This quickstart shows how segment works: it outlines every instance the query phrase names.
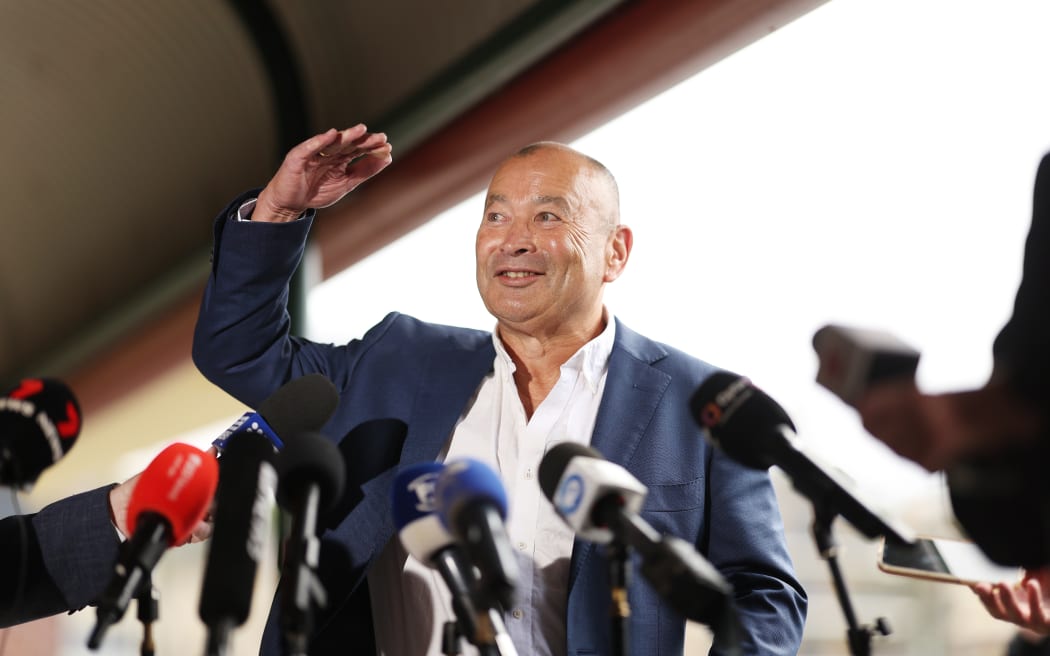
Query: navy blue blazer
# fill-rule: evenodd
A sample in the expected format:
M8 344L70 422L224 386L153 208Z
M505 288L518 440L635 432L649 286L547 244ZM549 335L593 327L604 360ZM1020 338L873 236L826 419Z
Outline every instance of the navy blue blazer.
M322 535L325 583L333 599L318 621L311 654L344 653L350 644L363 654L373 639L365 578L371 561L396 534L388 506L390 484L399 467L436 459L484 376L492 370L495 353L489 332L430 324L392 312L362 338L341 346L315 343L289 335L286 286L300 259L314 214L285 225L239 222L229 218L250 194L235 200L216 220L212 274L203 298L194 341L193 360L206 377L252 408L289 380L310 373L326 374L340 392L340 405L323 431L339 443L350 467L351 502ZM807 603L786 550L779 511L767 472L744 468L708 446L688 410L688 398L713 367L672 348L648 339L617 322L607 381L591 443L607 458L624 466L650 489L642 514L657 530L689 540L732 582L745 633L745 654L796 654L801 638ZM592 543L577 540L572 551L567 625L567 654L609 654L609 597L605 557ZM629 589L632 652L642 654L681 654L685 621L638 575ZM262 653L280 653L276 608L264 635ZM383 426L383 419L401 420L408 430L353 430L364 425Z

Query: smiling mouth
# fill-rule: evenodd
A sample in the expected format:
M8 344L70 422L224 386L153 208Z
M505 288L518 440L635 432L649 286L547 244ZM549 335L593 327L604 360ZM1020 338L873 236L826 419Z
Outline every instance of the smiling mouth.
M498 276L513 279L521 279L538 276L539 274L533 272L519 271L505 271L501 273Z

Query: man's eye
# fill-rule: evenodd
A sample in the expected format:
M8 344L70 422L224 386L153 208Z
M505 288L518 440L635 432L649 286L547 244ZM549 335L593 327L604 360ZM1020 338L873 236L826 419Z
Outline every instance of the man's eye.
M499 213L489 213L486 218L488 222L498 222L503 220L504 216Z
M537 220L541 222L547 222L556 221L560 219L555 214L548 212L543 212L537 215Z

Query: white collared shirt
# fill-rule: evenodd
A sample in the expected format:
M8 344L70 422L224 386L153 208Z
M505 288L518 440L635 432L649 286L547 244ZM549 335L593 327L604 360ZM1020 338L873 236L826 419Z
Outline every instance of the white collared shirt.
M566 621L569 569L574 533L556 514L538 485L538 465L549 447L564 440L590 444L605 383L615 335L615 321L606 310L606 329L561 365L558 382L527 420L513 377L515 365L494 330L493 340L496 351L493 372L485 377L454 430L444 460L468 456L483 461L499 473L510 502L505 526L520 567L516 604L506 612L504 623L520 655L561 656L566 652ZM448 590L438 573L406 554L396 535L379 554L368 575L379 654L391 656L441 656L441 625L454 619ZM464 641L461 646L463 655L474 655L478 652Z

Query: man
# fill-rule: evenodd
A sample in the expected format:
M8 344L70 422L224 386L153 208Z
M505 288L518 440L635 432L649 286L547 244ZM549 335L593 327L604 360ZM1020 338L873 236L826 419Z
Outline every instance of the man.
M342 131L329 130L293 148L264 190L237 198L217 219L212 270L195 335L194 362L207 377L234 396L253 406L291 378L317 371L329 377L340 391L341 404L325 430L341 440L359 501L322 536L330 566L322 565L331 603L318 623L310 654L364 652L372 648L373 617L378 651L387 654L438 654L441 623L450 618L447 595L436 576L407 556L396 538L387 500L397 466L467 455L485 460L499 471L510 498L508 531L522 567L517 607L507 610L508 631L521 654L610 654L608 566L594 544L578 542L542 496L535 473L548 446L567 439L590 444L610 460L622 464L650 489L643 515L656 529L691 541L734 585L748 653L796 654L807 604L785 549L779 513L767 473L742 468L707 446L688 410L689 396L714 367L638 335L613 319L602 304L603 288L622 274L632 247L632 232L620 223L616 182L602 165L561 144L538 143L507 159L493 175L476 241L477 286L497 325L495 333L433 325L393 312L360 339L341 346L316 344L287 334L286 286L301 257L315 209L332 204L392 161L386 138L359 125ZM631 651L641 654L682 652L684 622L640 577L629 588ZM361 439L354 428L381 418L401 419L408 428L405 434ZM279 652L279 621L272 616L263 639L263 653ZM436 260L411 264L406 275L433 275Z

